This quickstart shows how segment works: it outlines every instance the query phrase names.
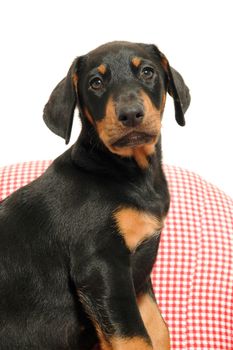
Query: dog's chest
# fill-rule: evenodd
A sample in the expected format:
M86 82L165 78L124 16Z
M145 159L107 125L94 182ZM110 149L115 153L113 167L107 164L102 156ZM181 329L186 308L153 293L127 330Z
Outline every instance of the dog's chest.
M115 209L114 214L114 218L116 225L118 231L124 239L125 243L130 250L133 251L144 241L154 236L158 236L163 226L165 216L164 207L164 201L162 197L159 193L155 191L153 187L148 187L141 190L135 191L132 197L130 202L124 202Z
M159 234L163 226L163 219L157 216L152 214L145 211L132 208L123 208L118 209L114 214L115 219L119 233L122 235L127 246L131 251L133 251L145 240L155 235Z
M137 294L139 292L151 273L153 266L155 262L158 250L160 239L160 235L155 235L150 237L137 247L131 255L131 263L134 286Z

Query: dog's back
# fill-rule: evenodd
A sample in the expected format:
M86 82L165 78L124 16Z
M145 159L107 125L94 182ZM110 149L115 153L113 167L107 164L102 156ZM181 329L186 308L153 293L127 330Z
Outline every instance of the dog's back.
M0 349L77 349L80 330L77 318L77 301L75 297L75 289L69 277L69 247L67 238L63 226L61 202L64 195L62 188L64 183L59 171L55 171L53 164L42 177L11 195L0 206L0 303Z

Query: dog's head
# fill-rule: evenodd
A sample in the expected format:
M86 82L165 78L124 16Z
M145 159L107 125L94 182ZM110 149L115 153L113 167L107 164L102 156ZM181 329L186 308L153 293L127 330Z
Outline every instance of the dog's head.
M189 91L180 74L170 66L166 58L155 45L138 44L126 42L112 42L99 47L86 55L75 59L66 77L57 85L44 109L44 119L48 127L54 132L69 142L72 125L74 110L78 106L83 123L89 123L96 131L99 138L111 152L124 156L131 156L133 151L138 147L143 148L147 154L151 153L160 135L161 121L166 99L167 92L174 98L175 117L178 124L182 126L185 124L184 115L190 103Z

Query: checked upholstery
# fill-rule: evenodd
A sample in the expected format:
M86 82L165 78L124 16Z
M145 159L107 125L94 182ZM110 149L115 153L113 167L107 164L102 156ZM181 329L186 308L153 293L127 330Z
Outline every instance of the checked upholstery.
M158 256L152 274L152 281L157 300L163 315L169 327L171 339L171 350L233 350L233 201L217 188L195 174L177 167L169 166L164 166L169 185L171 197L171 206L162 235ZM39 176L49 165L51 161L33 161L0 168L0 201L18 188L28 183Z

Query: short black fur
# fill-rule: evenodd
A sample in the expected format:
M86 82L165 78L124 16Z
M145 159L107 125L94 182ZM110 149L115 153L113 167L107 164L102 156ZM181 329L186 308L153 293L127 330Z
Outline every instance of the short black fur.
M87 71L103 62L114 68L111 72L112 78L110 89L119 89L123 74L125 81L132 79L132 74L127 66L123 72L118 70L124 66L127 57L142 54L152 61L152 52L140 45L123 43L114 43L102 47L84 57L75 60L67 76L58 86L45 108L44 119L49 127L68 142L70 135L74 108L78 103L83 127L77 142L63 154L55 160L41 177L15 192L0 204L0 350L32 349L45 350L92 349L98 341L96 330L96 322L107 337L117 334L126 337L140 336L146 339L148 336L139 314L135 296L145 292L152 293L151 284L149 276L156 257L159 243L159 234L142 242L132 253L126 245L116 226L113 215L118 207L131 207L161 217L165 217L169 207L169 195L166 180L162 169L161 152L161 139L157 140L155 154L148 156L148 169L141 169L134 158L122 157L109 151L101 141L96 130L84 115L84 106L88 105L95 120L101 119L110 91L105 92L102 100L95 96L89 97L87 90L88 78ZM161 93L168 88L169 79L158 58L154 58L160 74L159 89L155 94L149 87L146 91L155 105L161 104ZM78 91L75 91L72 80L75 73L79 77Z

